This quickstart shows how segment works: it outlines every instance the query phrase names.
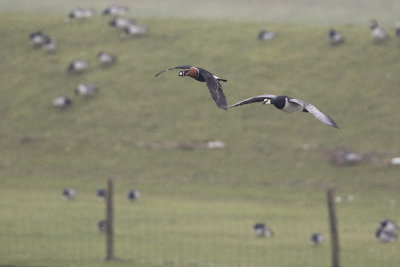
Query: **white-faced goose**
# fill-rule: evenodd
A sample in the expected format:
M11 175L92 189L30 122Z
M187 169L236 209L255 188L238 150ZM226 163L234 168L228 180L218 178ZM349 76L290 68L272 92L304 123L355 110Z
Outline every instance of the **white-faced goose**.
M377 21L374 19L373 19L369 22L371 23L370 28L371 37L372 37L374 41L379 42L385 41L389 37L385 31L379 26Z
M54 98L52 102L53 106L54 106L61 109L65 108L71 105L72 104L72 100L69 98L65 96L61 96Z
M124 30L126 34L132 36L137 36L142 35L148 32L147 27L139 24L129 24Z
M134 190L130 190L127 195L128 199L132 201L139 199L141 195L140 191L133 189Z
M310 238L310 241L314 246L318 245L322 243L324 239L323 235L319 233L313 233Z
M328 37L331 44L334 45L338 45L344 42L344 38L343 37L338 31L334 29L330 29L328 33Z
M182 65L184 66L179 66L160 71L155 75L156 77L162 73L168 71L176 69L182 69L184 70L179 72L178 76L184 77L187 76L201 82L205 82L213 99L218 107L222 109L227 110L226 99L221 86L220 81L224 82L228 81L227 80L219 78L208 71L204 69L187 65Z
M387 219L382 219L376 231L375 235L381 242L385 243L392 242L396 240L398 236L398 228L395 222L392 221Z
M84 71L88 68L88 62L85 60L80 59L76 59L76 60L71 61L68 67L67 71L73 73L80 73Z
M259 32L258 39L261 40L270 40L275 38L279 35L276 32L270 31L263 29Z
M76 197L76 190L71 188L67 188L63 189L62 195L64 199L64 200L68 200L73 199Z
M125 17L117 17L115 18L108 24L112 27L114 27L118 29L125 29L129 26L135 23L134 21Z
M69 20L74 19L81 20L86 19L94 15L94 10L89 8L83 8L77 7L71 11L65 19L66 22L71 21Z
M95 86L93 84L87 83L80 83L82 84L78 84L78 85L75 89L75 93L76 95L87 96L93 95L97 93L99 89Z
M269 237L274 235L272 234L274 234L270 228L263 223L256 223L253 227L254 234L258 237Z
M112 64L116 62L116 56L110 53L106 52L99 52L97 55L98 60L102 65L107 66Z
M127 13L128 9L129 8L121 6L115 5L111 5L104 9L102 14L105 15L109 15L115 17L123 16Z
M312 114L316 118L323 123L327 125L332 127L339 128L335 122L326 114L322 112L313 105L302 100L297 99L286 96L279 96L267 94L252 97L241 101L235 104L229 106L229 108L258 102L262 102L264 104L272 104L278 109L282 111L290 113L295 112L308 112Z

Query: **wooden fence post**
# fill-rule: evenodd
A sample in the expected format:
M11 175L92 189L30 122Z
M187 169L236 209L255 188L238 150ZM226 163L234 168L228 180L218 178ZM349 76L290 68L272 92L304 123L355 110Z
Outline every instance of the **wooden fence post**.
M340 266L339 261L339 240L338 236L337 219L336 215L335 198L335 191L333 188L329 188L327 192L328 212L329 212L330 232L331 236L332 256L332 267L338 267Z
M106 233L106 261L110 261L114 259L113 243L114 239L113 217L113 180L110 178L108 178L108 187L106 193L106 229L105 227Z

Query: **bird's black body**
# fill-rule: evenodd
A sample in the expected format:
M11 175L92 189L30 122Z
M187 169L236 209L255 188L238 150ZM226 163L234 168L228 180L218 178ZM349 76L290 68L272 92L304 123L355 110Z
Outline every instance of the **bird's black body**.
M227 80L219 78L208 71L204 69L187 65L182 65L184 66L179 66L160 71L155 75L156 77L162 73L168 71L176 69L184 69L177 74L182 77L188 76L198 81L202 82L206 82L207 86L212 97L218 107L222 109L227 110L227 106L226 99L221 86L220 81L226 82Z

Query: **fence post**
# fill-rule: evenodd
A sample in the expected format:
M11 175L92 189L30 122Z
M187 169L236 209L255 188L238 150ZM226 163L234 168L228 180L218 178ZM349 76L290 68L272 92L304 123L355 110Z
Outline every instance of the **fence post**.
M338 267L340 266L339 261L339 240L338 236L337 219L336 215L335 198L335 189L331 188L327 190L327 191L328 213L329 211L330 232L331 236L332 256L332 267Z
M110 178L108 178L108 185L106 193L106 226L105 231L106 229L106 261L110 261L114 259L113 248L114 235L113 220L113 180Z

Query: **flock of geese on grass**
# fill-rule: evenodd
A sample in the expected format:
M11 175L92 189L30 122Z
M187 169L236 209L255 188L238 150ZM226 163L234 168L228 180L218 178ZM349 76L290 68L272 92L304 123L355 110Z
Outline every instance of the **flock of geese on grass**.
M71 188L64 188L62 192L62 196L64 200L75 200L77 195L77 191L75 189ZM126 196L129 201L134 201L138 200L141 196L141 192L140 191L136 189L131 189L133 190L129 190ZM97 190L96 195L99 200L100 201L104 201L106 197L106 189L102 188ZM106 224L106 220L102 219L103 220L98 221L97 226L98 231L100 232L104 232L106 228L107 222Z
M125 16L129 8L116 5L111 5L103 10L102 15L105 16L111 16L114 18L109 22L109 26L122 31L121 34L124 33L129 36L139 36L147 33L147 27L138 23L138 22ZM54 53L57 49L57 45L54 38L45 33L41 30L29 34L30 43L37 49L41 48L45 51ZM93 16L95 12L93 9L77 7L71 11L65 19L65 22L69 22L73 20L83 21ZM75 59L69 63L67 70L68 74L78 74L82 73L88 69L89 65L88 61L84 59ZM81 83L74 90L75 94L88 97L94 95L99 91L98 87L90 83ZM106 67L113 65L118 60L116 56L108 52L100 51L97 55L97 59L101 66ZM71 106L74 101L69 97L63 95L54 98L52 102L53 106L62 109Z

